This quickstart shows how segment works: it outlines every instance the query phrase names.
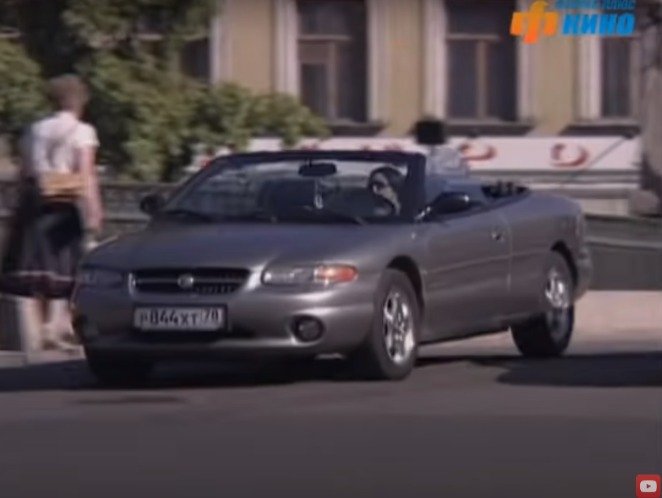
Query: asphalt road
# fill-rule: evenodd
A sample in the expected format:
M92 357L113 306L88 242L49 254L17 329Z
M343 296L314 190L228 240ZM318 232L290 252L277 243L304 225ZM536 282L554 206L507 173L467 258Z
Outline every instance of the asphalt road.
M0 369L0 495L4 498L206 497L353 498L572 497L633 498L636 474L662 472L662 349L659 342L610 340L579 343L569 358L540 362L520 360L506 342L489 344L478 341L437 347L427 352L415 374L404 383L354 383L334 374L335 361L324 362L269 382L267 372L229 372L216 369L184 367L163 372L144 389L123 391L97 389L80 360L15 369Z

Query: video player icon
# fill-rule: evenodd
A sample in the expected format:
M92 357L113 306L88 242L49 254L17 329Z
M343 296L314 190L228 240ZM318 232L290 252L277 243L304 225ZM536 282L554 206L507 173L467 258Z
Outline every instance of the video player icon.
M661 480L660 475L638 475L636 478L636 498L661 498Z

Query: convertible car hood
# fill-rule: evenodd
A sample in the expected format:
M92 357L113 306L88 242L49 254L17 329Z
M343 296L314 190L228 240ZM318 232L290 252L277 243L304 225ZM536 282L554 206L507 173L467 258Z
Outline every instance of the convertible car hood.
M156 226L106 242L86 256L86 263L111 266L120 269L144 267L220 266L255 267L278 261L312 261L347 255L368 245L380 245L400 233L404 227L381 225L366 226L329 224L325 225L243 224L197 224L186 226Z

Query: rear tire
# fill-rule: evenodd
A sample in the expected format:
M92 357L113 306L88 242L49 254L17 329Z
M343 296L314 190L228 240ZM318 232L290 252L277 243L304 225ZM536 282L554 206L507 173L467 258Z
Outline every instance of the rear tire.
M388 268L383 274L375 296L375 308L372 326L364 343L349 359L355 377L363 379L396 381L405 379L411 374L416 362L421 323L420 309L415 291L409 278L402 272Z
M540 294L547 311L540 313L523 323L513 326L511 330L515 344L521 354L526 357L539 358L558 357L563 355L570 343L573 334L575 309L574 308L574 282L571 271L567 262L563 256L557 252L552 252L549 256L545 269L545 285Z
M144 360L130 359L120 358L102 354L86 351L86 358L89 369L101 385L111 387L132 387L140 384L146 381L151 373L154 366L151 362Z

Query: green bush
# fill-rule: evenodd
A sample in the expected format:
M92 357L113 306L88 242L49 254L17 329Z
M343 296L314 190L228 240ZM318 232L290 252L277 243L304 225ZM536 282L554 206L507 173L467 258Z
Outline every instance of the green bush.
M325 136L327 132L323 121L314 115L294 98L286 95L255 95L243 87L233 84L214 86L200 85L184 78L143 64L126 61L107 55L95 59L84 72L92 90L93 97L89 107L89 119L97 127L101 142L100 161L110 166L115 174L140 180L170 180L191 161L194 147L201 144L213 149L224 147L239 151L246 148L252 138L267 135L281 138L286 146L293 146L304 136Z
M189 160L188 145L191 138L189 126L191 103L191 94L187 89L192 86L184 79L137 62L123 60L108 54L95 57L80 70L90 86L92 97L88 109L88 118L95 126L99 134L101 145L99 161L109 167L114 174L139 180L159 180L170 170Z
M199 87L192 101L190 116L190 124L194 140L211 148L225 146L233 150L239 150L244 149L254 135L258 124L255 120L255 99L249 90L234 84L228 84L215 87L211 86Z
M17 140L25 127L47 109L47 105L43 91L43 82L40 76L39 67L18 44L0 38L0 135L8 137L15 153Z
M262 136L269 136L281 138L285 146L292 146L305 136L323 137L328 133L325 123L295 98L289 95L279 94L255 95L243 87L233 84L227 84L216 87L212 86L203 88L196 93L191 114L191 129L196 140L213 147L225 146L232 150L242 150L247 146L251 138Z
M328 136L329 131L324 121L309 109L301 104L296 98L290 95L277 93L256 97L255 114L254 119L257 125L256 134L261 135L275 136L280 138L285 146L291 147L297 144L302 137L314 137L323 138Z

